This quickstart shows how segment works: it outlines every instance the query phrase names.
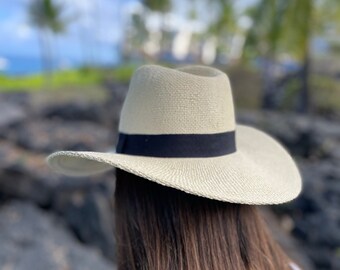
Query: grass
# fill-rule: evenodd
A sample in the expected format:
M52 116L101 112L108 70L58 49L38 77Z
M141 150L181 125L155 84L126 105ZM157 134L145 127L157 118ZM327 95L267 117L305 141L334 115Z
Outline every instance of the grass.
M108 75L112 75L111 79L117 82L128 83L133 73L137 67L136 65L123 65L113 70L113 72Z
M20 91L18 92L27 91L37 91L42 90L48 88L48 89L61 88L65 86L85 85L92 84L96 84L100 82L100 78L101 76L100 72L93 70L89 71L75 70L70 70L66 71L61 71L55 72L49 79L42 74L26 76L17 77L3 76L0 77L0 91L4 92L11 91Z
M79 92L87 96L97 96L102 98L103 86L103 82L128 83L137 65L124 65L116 68L108 69L84 68L75 70L59 71L54 73L48 85L44 74L17 77L3 76L0 75L0 92L29 92L44 93L53 96L57 99L63 97L68 98L74 96L79 96ZM233 90L234 99L238 108L258 109L262 105L260 104L262 93L262 82L259 72L242 66L239 66L225 70L229 76ZM334 78L312 74L310 83L311 87L311 94L313 105L316 111L340 111L340 83ZM282 103L282 109L291 109L296 99L296 92L298 88L294 83L287 87Z
M322 111L326 111L331 109L336 111L340 111L340 81L327 77L319 75L314 75L311 80L311 87L312 91L313 103L318 106L318 109Z
M60 90L71 87L98 86L105 80L111 80L124 83L128 82L136 66L131 65L127 65L111 69L106 69L84 68L73 70L58 71L53 73L53 75L48 78L44 74L40 74L25 76L8 76L0 75L0 92L34 92L42 90Z

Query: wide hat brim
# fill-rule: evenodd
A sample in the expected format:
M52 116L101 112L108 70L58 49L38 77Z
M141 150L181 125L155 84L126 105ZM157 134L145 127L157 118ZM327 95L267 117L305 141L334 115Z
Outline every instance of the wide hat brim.
M64 151L56 152L47 158L48 164L56 171L69 176L86 176L104 172L116 167L159 184L178 189L188 193L212 199L234 203L262 205L267 204L278 204L290 201L298 196L302 187L300 173L295 163L287 151L275 140L263 132L251 127L241 125L237 125L236 132L236 142L237 152L222 156L206 158L168 158L150 157L113 153Z

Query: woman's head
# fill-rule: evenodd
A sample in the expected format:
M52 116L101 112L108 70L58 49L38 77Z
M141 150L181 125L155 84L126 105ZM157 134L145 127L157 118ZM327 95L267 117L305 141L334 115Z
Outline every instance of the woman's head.
M48 164L57 171L72 176L87 176L110 170L113 166L152 180L151 182L118 170L116 198L119 269L157 269L161 270L192 269L286 269L287 259L268 235L262 220L254 206L218 202L225 201L246 204L278 204L290 201L296 197L301 190L301 178L297 166L287 151L272 137L252 127L237 124L235 117L231 86L227 75L213 67L193 66L176 69L151 65L146 65L138 69L133 76L120 115L118 140L114 153L86 151L60 151L48 156ZM170 188L174 187L202 197L187 194Z
M218 270L231 269L235 270L242 269L256 269L267 270L276 269L289 269L289 259L281 250L268 234L266 227L256 207L250 205L232 204L204 198L192 195L154 183L121 170L117 169L117 178L115 198L117 241L117 258L119 270L145 269L150 270L181 270L188 269L197 270L214 269Z
M127 171L145 177L163 185L180 189L207 198L245 204L278 204L290 201L296 197L301 190L301 178L298 168L285 148L269 135L253 127L236 124L232 91L228 76L223 72L214 68L201 66L191 66L175 69L153 65L148 65L138 68L131 79L128 91L120 114L117 143L114 152L72 151L60 151L48 156L48 164L59 172L74 176L92 175L109 170L113 167L123 168Z

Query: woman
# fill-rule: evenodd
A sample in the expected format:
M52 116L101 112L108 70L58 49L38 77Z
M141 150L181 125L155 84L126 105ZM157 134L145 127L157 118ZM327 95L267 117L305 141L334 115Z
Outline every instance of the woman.
M116 223L118 259L118 269L182 269L212 269L216 270L235 269L295 269L288 267L293 265L287 256L274 241L267 231L266 225L255 206L222 202L191 195L157 184L121 170L117 169L117 176L115 202L116 208Z
M271 137L256 129L236 124L231 90L228 78L223 72L212 68L195 66L173 69L156 66L143 66L134 73L121 114L119 128L119 137L115 153L61 151L53 154L48 159L49 166L62 173L77 176L83 176L106 171L115 166L117 179L115 197L118 269L178 270L191 269L252 269L296 269L296 267L278 246L268 233L265 225L255 205L285 203L297 197L301 189L301 177L294 162L284 148Z

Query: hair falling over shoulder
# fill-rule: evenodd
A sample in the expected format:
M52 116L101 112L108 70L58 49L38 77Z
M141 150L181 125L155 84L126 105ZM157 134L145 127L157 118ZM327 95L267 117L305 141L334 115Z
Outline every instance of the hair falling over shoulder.
M192 195L154 183L118 169L116 173L117 179L115 197L115 203L117 246L117 258L118 270L224 270L228 269L237 270L288 270L290 260L268 233L266 226L256 206L227 203L208 199Z

